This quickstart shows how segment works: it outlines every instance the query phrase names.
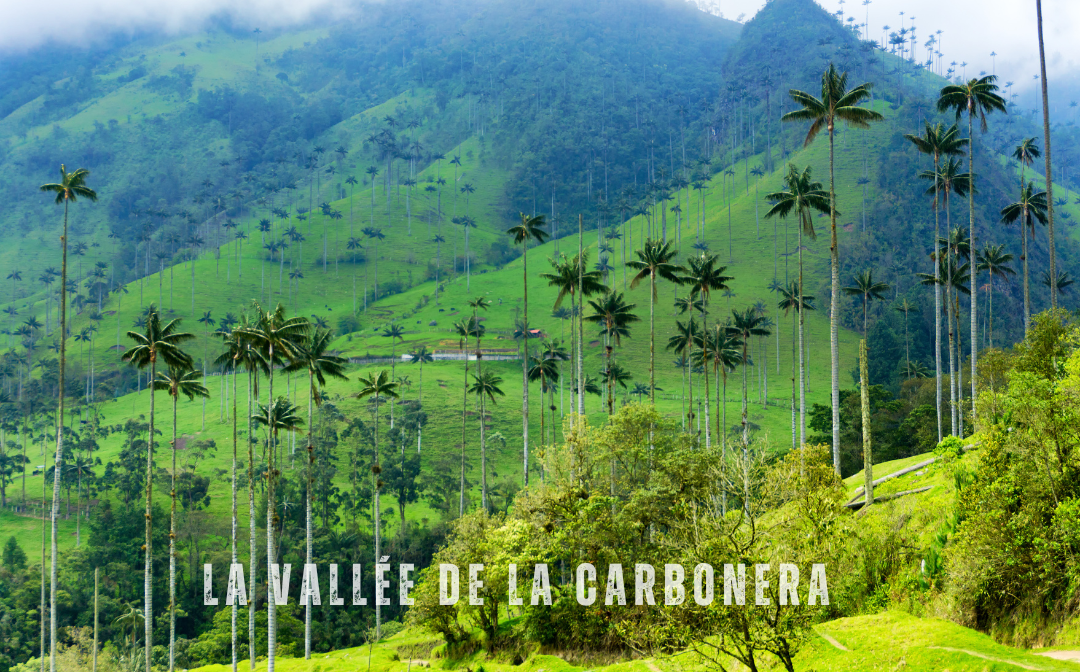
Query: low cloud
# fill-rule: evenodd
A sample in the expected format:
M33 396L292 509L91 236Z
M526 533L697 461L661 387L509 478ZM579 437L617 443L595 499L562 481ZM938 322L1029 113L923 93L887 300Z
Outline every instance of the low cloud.
M355 11L356 4L339 0L222 0L176 0L172 2L151 0L62 0L46 12L34 3L23 0L2 0L3 19L0 23L0 51L10 53L32 48L47 43L87 45L109 34L147 31L177 34L196 30L215 19L243 27L273 28L304 23L320 16L335 18Z

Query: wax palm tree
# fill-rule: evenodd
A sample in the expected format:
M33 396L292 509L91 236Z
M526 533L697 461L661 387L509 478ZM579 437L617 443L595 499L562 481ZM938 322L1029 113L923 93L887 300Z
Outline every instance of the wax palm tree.
M434 360L432 352L428 350L426 346L421 346L409 354L411 364L420 364L420 370L417 405L418 403L418 409L422 409L422 393L423 367L425 363L433 363ZM417 429L417 451L420 455L422 440L422 427L418 420Z
M85 184L90 172L81 168L68 173L65 164L60 164L60 182L41 185L39 189L44 192L56 194L54 203L65 206L61 242L60 323L58 385L58 416L56 448L54 460L54 479L51 523L50 616L50 672L55 672L57 648L57 605L56 598L58 590L58 522L60 499L60 474L63 468L63 426L65 391L67 316L66 310L68 230L69 205L81 198L96 202L97 193ZM146 664L146 671L150 670L149 655ZM22 276L7 276L14 281Z
M504 393L499 386L502 382L502 378L489 371L479 373L473 376L473 381L469 391L480 399L480 432L481 454L481 505L484 510L488 512L486 452L486 402L497 403L495 396L504 396Z
M779 288L781 298L777 306L784 311L785 317L790 311L796 324L792 336L792 427L793 449L797 449L805 443L806 406L805 399L805 370L804 353L801 348L802 340L799 325L803 320L802 312L814 310L814 296L802 294L797 281L791 281L788 286ZM798 364L799 431L796 437L796 360ZM795 354L798 347L798 355Z
M645 278L649 278L650 288L650 388L655 388L655 306L657 299L656 281L658 277L677 284L681 283L681 275L686 270L674 261L678 253L671 242L650 239L646 240L644 247L635 251L636 259L627 262L628 267L637 271L631 281L630 288L635 289ZM650 392L650 401L655 404L655 394Z
M370 397L374 399L374 439L372 471L375 479L374 496L374 505L375 517L374 524L375 546L375 561L380 562L381 544L380 519L380 493L382 485L378 437L378 418L380 398L387 397L391 399L400 397L397 391L399 384L391 380L388 373L385 369L376 374L372 373L358 378L361 388L355 398L362 399ZM376 614L375 637L376 641L381 638L381 610L378 600L376 600Z
M181 368L171 367L165 372L158 372L152 383L152 391L167 391L172 400L173 411L172 424L173 433L171 445L172 463L171 473L169 547L169 671L175 670L176 579L176 556L175 543L176 533L175 524L176 518L177 428L177 410L179 397L182 395L193 401L195 397L209 398L209 392L201 382L202 373L192 368Z
M1038 222L1045 225L1048 221L1047 213L1049 206L1046 191L1035 191L1035 183L1030 181L1021 188L1019 200L1006 206L1001 211L1002 221L1007 224L1019 222L1022 242L1023 290L1024 305L1023 312L1025 336L1028 332L1030 324L1030 300L1028 250L1028 237L1034 238L1034 224Z
M236 374L239 367L245 365L245 356L248 349L238 334L231 331L220 333L225 349L214 361L215 366L222 367L223 371L231 372L232 394L233 405L232 412L233 425L232 432L231 497L231 527L230 544L231 564L236 564L238 560L237 544L238 524L237 488L238 484L237 470L238 456L238 410ZM235 600L231 608L231 631L230 644L233 670L235 672L238 658L237 643L237 625L238 605ZM255 578L253 572L247 579L254 586ZM254 524L254 517L252 513L250 522ZM248 442L250 452L251 444L249 435ZM254 506L253 495L250 506ZM221 320L224 324L227 320ZM254 658L253 652L250 658Z
M589 301L590 306L594 312L590 315L585 315L583 319L600 326L600 332L605 338L606 370L611 373L613 361L613 345L621 345L621 338L629 335L629 325L640 320L638 316L632 312L637 304L627 304L622 293L615 292L604 295L598 299ZM613 412L613 382L608 378L607 383L609 390L608 409L609 417Z
M676 319L676 326L675 333L669 338L666 348L680 354L680 366L682 370L684 386L687 379L687 373L689 369L689 414L683 407L683 422L685 427L687 423L692 423L692 417L694 412L693 397L694 388L693 377L693 368L690 364L691 353L701 330L700 326L692 317L686 323Z
M1008 283L1009 275L1015 275L1015 270L1009 265L1015 256L1004 251L1004 244L987 245L976 255L976 262L979 266L979 270L989 273L988 294L988 340L990 347L993 347L993 316L992 307L993 283L995 276Z
M593 270L586 270L588 266L588 251L583 251L571 259L563 255L558 259L548 259L552 266L552 272L541 274L540 277L548 281L548 286L558 288L558 293L552 309L557 311L567 296L571 298L571 317L576 315L578 319L577 329L573 331L576 343L576 375L572 378L578 381L578 414L583 414L583 391L581 387L583 380L583 310L578 309L575 303L575 299L582 301L587 297L611 292L603 282L600 272Z
M701 298L702 306L701 311L703 316L707 316L708 304L712 291L720 291L729 289L727 282L734 279L733 276L725 276L726 267L717 265L719 256L702 251L699 255L689 258L684 272L679 278L679 282L690 289L690 297L691 303L697 296Z
M959 175L959 166L957 161L952 158L961 154L969 139L960 137L957 123L946 129L942 123L931 125L927 120L924 136L905 134L905 138L912 142L918 151L934 158L934 168L932 172L926 170L919 176L933 180L933 187L926 192L934 195L932 206L935 214L934 251L932 256L935 260L940 254L937 241L940 237L940 206L943 195L947 206L949 193L959 183L945 177L951 178ZM935 282L935 355L938 437L939 443L942 438L941 398L941 360L940 356L941 340L941 282ZM961 187L965 193L970 176L965 175ZM948 162L947 170L942 169L942 158ZM936 274L940 267L936 262L934 267ZM949 213L946 206L947 218Z
M974 118L979 117L981 129L985 132L987 128L986 116L996 111L1007 112L1005 99L996 93L998 89L995 75L989 75L979 78L974 78L963 84L952 84L942 88L937 104L938 112L954 111L957 121L966 111L968 122L968 171L972 187L968 191L970 250L976 250L975 236L973 125ZM971 370L972 420L976 420L976 411L974 403L977 392L977 344L977 294L973 293L970 300ZM970 285L972 289L977 288L976 273L977 264L970 264Z
M378 300L378 242L386 237L380 229L372 227L366 227L361 231L366 237L373 241L374 277L374 300ZM365 297L365 308L366 306L366 295Z
M252 346L264 361L267 368L268 380L267 400L273 400L274 367L296 357L303 340L311 329L311 324L303 317L287 318L284 307L279 303L273 310L264 310L258 302L252 302L254 320L247 326L236 330L244 341ZM271 577L272 567L276 562L273 536L272 532L275 506L274 485L277 475L271 438L276 438L277 430L270 415L278 404L268 402L264 409L267 414L265 424L268 428L267 447L267 576ZM276 663L276 647L277 633L276 600L272 581L267 581L271 586L267 602L268 654L268 670L274 670Z
M1066 293L1068 287L1072 285L1074 281L1071 279L1070 274L1066 271L1059 271L1054 282L1059 292ZM1052 280L1049 271L1043 270L1040 283L1049 288L1051 287Z
M477 332L478 328L474 317L467 320L461 320L454 324L455 333L459 338L459 346L464 356L465 366L465 373L463 393L460 475L459 516L464 516L465 504L465 465L467 408L468 392L468 364L469 358L467 347L469 338Z
M820 99L808 93L793 89L788 93L800 108L784 115L782 121L810 121L810 127L803 144L808 147L822 130L827 130L830 150L830 224L831 292L830 323L832 435L834 469L839 473L840 466L839 455L840 422L839 417L839 299L840 291L835 180L834 170L835 162L834 135L836 123L841 121L856 128L868 128L870 123L885 119L881 114L858 105L869 98L872 84L866 83L847 90L847 73L839 73L831 62L821 79L821 95Z
M306 371L309 375L309 381L307 461L307 478L305 502L305 564L312 564L312 500L314 453L313 439L314 425L313 406L322 404L321 387L325 387L327 378L347 380L344 370L348 360L330 352L332 336L329 330L317 328L298 344L295 356L285 370L289 372L298 371ZM311 604L309 600L305 607L305 659L311 659Z
M1056 257L1054 215L1053 207L1056 203L1053 198L1053 181L1051 151L1051 133L1045 47L1043 35L1042 4L1041 0L1036 0L1036 14L1039 43L1041 95L1045 151L1045 175L1047 186L1049 207L1048 212L1048 230L1049 270L1047 275L1051 298L1051 309L1057 309L1057 292L1060 287L1056 282L1060 276L1057 270Z
M916 308L916 305L912 303L905 297L893 308L904 315L905 345L905 369L910 369L910 343L908 325L910 312Z
M853 277L855 284L841 289L846 294L859 296L862 302L863 322L863 335L866 336L868 325L868 307L871 300L885 300L884 292L890 289L887 283L880 281L875 281L873 277L873 269L866 269Z
M821 183L813 180L811 168L808 166L800 172L794 164L789 164L787 173L784 178L785 189L765 195L766 200L773 204L765 218L777 217L784 219L793 215L798 221L798 255L799 273L794 307L807 304L805 292L803 254L804 247L803 236L808 236L812 240L816 240L816 232L813 222L814 211L821 213L830 212L830 197ZM805 315L803 311L797 311L797 317L800 404L800 435L805 442L806 413L805 400L805 361L804 329ZM834 454L834 465L837 458Z
M392 379L396 381L396 345L399 341L404 343L404 329L399 325L391 323L391 325L383 330L381 336L391 339L392 349L391 372ZM390 428L394 429L394 409L393 398L390 399Z
M703 329L697 339L698 349L691 355L692 362L704 369L706 398L705 413L707 442L711 431L710 426L709 408L711 404L710 397L710 385L708 381L708 371L711 365L715 377L722 381L722 390L718 397L716 411L712 415L716 422L716 431L721 441L721 464L726 466L726 439L727 433L726 410L726 388L728 375L743 361L742 346L739 336L722 327L717 323L711 328ZM722 491L722 511L726 513L726 486Z
M181 349L181 344L196 337L192 334L180 331L180 319L175 319L163 324L156 308L152 304L148 309L143 332L128 331L127 336L136 344L124 353L121 359L139 369L150 368L149 381L157 380L157 366L159 361L171 369L189 369L192 365L192 357ZM151 672L153 606L152 581L152 483L154 459L153 454L155 415L155 390L151 385L150 392L149 425L145 490L146 507L145 512L144 587L144 613L150 615L146 620L144 637L146 672Z
M1035 138L1024 138L1013 150L1010 156L1019 162L1021 168L1020 185L1022 189L1026 183L1025 172L1027 167L1031 166L1035 160L1041 156L1041 152L1035 142Z
M528 386L529 375L528 370L529 353L528 340L528 272L527 268L528 248L531 241L541 245L549 235L545 228L545 222L544 215L534 215L530 216L520 213L520 222L506 231L516 245L522 245L523 277L523 327L525 331L523 365L523 439L524 485L528 486L529 473L528 456L529 391Z
M729 335L736 336L740 339L742 348L742 358L741 362L743 369L742 392L742 411L741 422L742 428L744 457L747 457L749 441L747 370L750 360L748 354L748 349L751 336L767 336L772 333L767 327L767 317L761 314L753 307L749 307L741 311L732 309L732 324L725 329Z
M541 400L543 400L543 394L549 391L555 381L559 380L559 370L557 358L546 356L532 358L528 370L528 380L532 382L540 382L542 395ZM545 418L542 408L541 411L541 443L546 441Z

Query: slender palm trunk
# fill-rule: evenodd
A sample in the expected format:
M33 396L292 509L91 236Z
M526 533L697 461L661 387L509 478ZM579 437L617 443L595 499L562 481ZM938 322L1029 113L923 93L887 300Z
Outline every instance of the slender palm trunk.
M954 348L954 325L956 321L954 317L951 287L946 287L946 316L948 323L948 341L950 376L950 409L951 431L952 436L957 436L957 403L956 394L957 390L956 379L956 352ZM952 276L951 261L950 259L950 277Z
M969 171L971 183L968 193L969 215L969 247L971 260L970 267L970 348L972 419L973 427L976 421L976 415L975 400L977 392L977 355L978 349L977 298L978 294L977 275L975 225L974 199L975 183L975 177L973 165L974 141L972 134L972 119L970 113L968 117L969 127Z
M420 365L420 369L418 393L418 406L417 410L422 412L422 392L423 370L423 361L421 360ZM418 416L417 425L417 450L418 456L421 452L422 436L422 426Z
M231 470L232 474L231 489L231 533L230 542L231 564L236 565L238 557L237 548L238 524L237 491L237 453L238 449L237 424L236 375L236 363L234 359L232 372L233 416L233 445ZM238 608L235 599L231 609L230 620L230 626L231 664L232 672L237 672L238 657L237 652L237 626Z
M254 671L256 664L255 598L257 581L256 566L257 559L255 494L254 487L254 442L252 434L253 426L253 379L257 381L258 369L249 369L248 392L247 434L248 454L249 541L248 612L248 651L250 668Z
M1025 204L1019 228L1022 241L1023 283L1023 312L1024 334L1026 339L1030 326L1030 303L1029 280L1028 247L1028 233L1027 229L1028 223L1028 210ZM1020 196L1023 198L1023 191Z
M314 381L313 372L309 367L308 437L307 448L307 481L305 499L305 564L312 564L312 495L314 455L313 438L313 399ZM310 597L305 606L305 660L311 660L311 626L312 606Z
M798 312L793 315L792 353L791 374L791 421L792 443L792 450L796 450L800 445L798 441L797 408L797 360ZM801 473L805 472L805 461L803 457L801 464Z
M1051 284L1050 288L1051 308L1056 310L1058 289L1056 267L1055 227L1054 223L1052 179L1051 144L1047 74L1044 42L1041 0L1036 0L1041 77L1041 88L1044 134L1044 149L1048 220L1049 276ZM974 374L973 376L973 391L974 389Z
M583 282L584 263L583 256L583 219L579 214L578 257L578 302L579 306L578 315L577 371L578 405L578 415L584 416L584 381L583 358L583 305L584 301Z
M375 404L375 421L374 442L375 462L374 505L375 513L374 517L375 559L376 564L381 561L381 526L380 495L381 487L380 483L381 469L379 457L378 430L378 417L379 395L376 393ZM375 640L381 639L381 606L378 600L375 600L376 614Z
M152 383L148 384L150 397L149 426L145 488L146 507L145 512L144 583L144 648L145 668L146 672L152 672L153 595L152 590L152 512L151 508L152 496L153 453L155 415L155 395ZM156 352L151 357L150 382L156 378ZM57 495L54 491L54 508Z
M268 366L267 442L267 510L266 533L268 595L267 604L267 672L273 672L276 664L276 631L277 627L276 608L277 596L275 582L273 578L273 567L275 563L275 553L273 540L275 499L274 494L274 444L273 439L275 435L272 412L273 402L274 348L272 342L269 347Z
M722 469L726 470L726 436L727 432L726 411L726 398L727 370L727 366L721 366L720 370L720 374L722 378L722 387L721 396L722 404L720 433L722 450L721 463ZM727 491L726 479L724 479L722 489L721 509L722 515L726 515Z
M711 444L712 432L709 420L710 392L709 378L708 373L709 364L707 360L703 358L704 378L704 382L706 402L704 410L705 428L705 443L706 449L711 448ZM715 371L715 362L714 364L714 373Z
M860 343L861 408L864 470L864 489L865 507L869 507L874 502L873 485L872 438L871 436L868 379L868 356L866 339L862 338Z
M524 354L522 362L523 382L523 400L522 404L523 422L523 483L526 488L529 482L529 401L528 370L529 349L528 340L529 336L528 317L528 276L527 265L528 237L526 236L524 241L523 256L523 344ZM541 409L541 419L543 424L543 409ZM542 427L541 439L543 442L544 434Z
M173 672L175 668L175 630L176 572L175 562L176 558L175 542L176 536L175 528L176 508L176 480L177 458L176 452L177 430L177 411L179 390L174 390L173 395L173 414L172 423L173 434L171 446L172 460L170 497L169 567L169 626L170 630L169 641L169 672Z
M465 462L466 440L466 430L468 387L468 363L467 340L467 333L463 341L463 350L465 358L465 374L463 390L462 423L460 467L459 517L464 516L465 508Z
M830 338L831 376L832 443L833 465L836 472L840 474L840 464L839 371L838 315L839 311L839 267L834 166L835 162L834 143L834 121L830 118L828 123L830 162L830 239L831 275Z
M942 330L941 321L942 301L940 267L940 201L940 181L935 178L935 198L934 202L935 216L934 243L934 258L935 318L935 334L934 349L937 432L938 443L943 439L942 398L942 373L941 358ZM936 152L934 156L935 168L935 176L940 172L940 157ZM945 195L947 210L948 190Z
M58 587L58 524L60 500L60 476L63 466L63 439L66 361L66 299L67 277L68 201L65 197L65 205L62 243L62 263L60 297L60 317L58 399L56 452L54 458L54 476L51 521L50 613L50 672L56 672L57 641L56 599ZM149 496L148 494L147 531L147 542L149 550ZM149 655L145 669L150 672ZM149 473L146 482L149 484Z
M804 309L803 244L802 238L803 232L801 221L799 227L799 292L797 309L798 313L798 345L799 351L798 355L799 375L799 407L800 423L799 438L800 446L806 443L806 377L805 356L806 352L804 330Z

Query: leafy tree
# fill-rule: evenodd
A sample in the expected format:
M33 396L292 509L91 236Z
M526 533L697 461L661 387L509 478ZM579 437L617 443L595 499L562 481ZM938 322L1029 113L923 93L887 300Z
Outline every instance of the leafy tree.
M486 441L485 433L487 420L486 415L486 404L488 400L493 404L497 403L495 396L506 396L499 386L502 382L502 378L489 370L485 373L479 373L473 376L473 382L469 389L471 393L477 396L480 402L480 432L481 454L481 487L482 507L486 512L488 508L487 468Z
M873 280L873 269L867 269L854 276L855 285L842 288L845 294L859 296L862 302L863 318L863 336L867 335L867 312L870 301L875 299L880 300L886 299L883 293L891 289L887 283Z

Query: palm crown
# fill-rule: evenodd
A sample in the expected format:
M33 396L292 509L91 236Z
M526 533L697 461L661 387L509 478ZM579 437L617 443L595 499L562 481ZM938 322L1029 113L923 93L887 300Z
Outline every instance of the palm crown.
M860 128L868 128L871 121L879 121L883 119L883 115L857 105L870 98L871 83L865 83L848 90L847 85L848 73L839 73L831 62L821 79L821 97L818 98L808 93L794 89L789 90L789 94L801 108L788 113L782 117L782 121L809 121L811 124L804 141L804 146L808 146L822 129L832 130L837 120L843 121L849 125Z
M809 236L812 240L817 238L813 224L812 211L824 213L829 212L829 194L820 182L813 181L811 168L807 166L801 173L794 164L789 164L787 173L784 178L785 190L767 194L764 198L774 204L765 215L766 219L776 216L784 219L794 212L798 220L803 234Z
M159 312L152 304L147 312L143 332L128 331L127 336L135 342L135 346L125 352L121 359L140 369L160 361L170 368L182 369L191 367L192 358L179 347L181 343L194 339L195 335L179 331L180 319L174 319L162 325Z

